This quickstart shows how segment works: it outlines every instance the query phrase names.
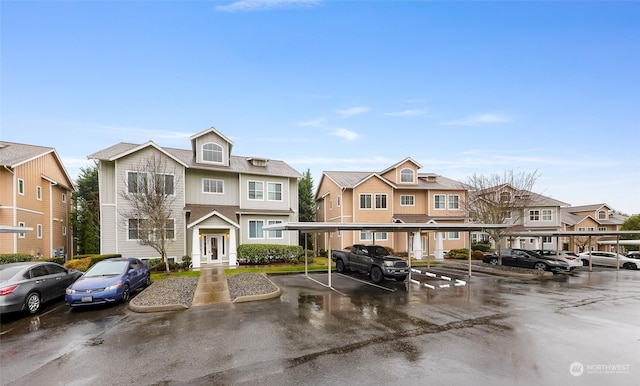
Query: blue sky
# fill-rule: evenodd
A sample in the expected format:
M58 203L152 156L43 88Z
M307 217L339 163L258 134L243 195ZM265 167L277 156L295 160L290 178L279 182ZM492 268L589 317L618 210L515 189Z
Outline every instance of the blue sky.
M640 2L517 2L346 1L245 1L1 1L0 6L1 35L0 140L55 147L73 178L88 163L87 155L119 142L143 143L152 140L162 146L190 149L189 136L213 126L235 142L233 154L283 160L301 172L310 169L317 184L323 170L380 171L410 156L423 166L422 172L432 172L465 182L472 173L489 175L510 170L540 173L534 191L574 205L605 203L627 214L640 213Z

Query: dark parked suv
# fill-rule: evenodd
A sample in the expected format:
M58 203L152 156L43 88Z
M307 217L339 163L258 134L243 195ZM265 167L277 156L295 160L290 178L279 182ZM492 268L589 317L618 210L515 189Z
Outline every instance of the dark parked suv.
M562 272L570 272L570 267L568 263L562 260L544 256L532 251L520 249L501 249L502 261L502 265L529 268L543 271ZM493 254L487 255L483 258L483 262L494 265L497 265L499 261L498 255L495 251Z

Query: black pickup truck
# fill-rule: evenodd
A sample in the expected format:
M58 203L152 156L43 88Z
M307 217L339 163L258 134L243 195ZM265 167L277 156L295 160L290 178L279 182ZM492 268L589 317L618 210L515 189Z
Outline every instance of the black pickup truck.
M354 244L350 250L343 251L337 250L332 251L332 259L336 264L336 268L338 272L342 273L348 270L355 271L368 274L373 282L378 283L382 282L386 276L403 282L409 273L409 267L407 261L403 258L392 256L387 249L382 246L376 245L370 245Z

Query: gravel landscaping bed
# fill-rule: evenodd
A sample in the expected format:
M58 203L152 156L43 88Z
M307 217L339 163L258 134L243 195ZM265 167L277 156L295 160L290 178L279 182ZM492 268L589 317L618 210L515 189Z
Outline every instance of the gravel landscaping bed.
M169 278L153 282L150 286L136 296L132 298L130 302L137 306L149 307L154 306L161 306L179 304L190 308L199 279L198 277L177 277L175 278Z
M269 280L264 274L256 273L244 273L227 276L227 281L230 297L232 301L241 296L262 295L271 293L278 290L278 287Z

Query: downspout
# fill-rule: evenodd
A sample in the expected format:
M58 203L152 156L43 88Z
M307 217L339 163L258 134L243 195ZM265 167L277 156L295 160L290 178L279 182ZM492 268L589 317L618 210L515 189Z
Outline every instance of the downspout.
M15 170L13 171L8 167L5 164L4 167L9 173L13 175L12 182L12 201L13 199L12 206L12 226L17 226L17 191L16 180L17 176L16 175ZM17 253L17 247L18 233L13 233L13 253Z

